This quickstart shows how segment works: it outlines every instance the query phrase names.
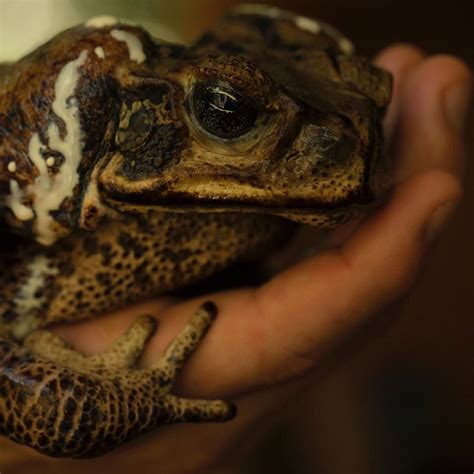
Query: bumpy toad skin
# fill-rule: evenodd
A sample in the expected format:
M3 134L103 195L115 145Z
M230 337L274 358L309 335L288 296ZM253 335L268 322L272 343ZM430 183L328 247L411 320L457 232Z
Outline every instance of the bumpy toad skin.
M62 33L18 63L0 68L0 215L12 232L21 235L13 250L2 256L0 307L0 433L50 456L88 457L102 454L163 423L228 420L236 413L232 404L221 401L179 399L170 393L179 369L197 346L218 312L211 302L204 304L150 370L135 367L156 323L152 317L141 317L108 351L92 357L80 354L44 328L51 323L89 318L125 304L182 287L206 277L246 255L262 253L294 221L330 228L367 208L386 187L386 170L381 155L381 120L390 97L390 76L354 54L350 42L329 25L273 8L247 5L229 15L191 47L163 43L137 27L117 23L111 19L97 19Z

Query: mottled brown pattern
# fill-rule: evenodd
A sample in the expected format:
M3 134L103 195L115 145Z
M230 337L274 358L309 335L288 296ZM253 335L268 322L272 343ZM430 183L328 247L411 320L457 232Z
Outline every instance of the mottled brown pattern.
M6 296L0 303L0 334L16 334L27 318L33 317L24 333L57 321L84 319L151 295L164 293L204 278L223 268L251 250L263 249L265 244L274 240L287 224L281 218L267 216L263 218L252 214L196 214L148 213L145 217L127 216L103 225L99 232L77 234L62 240L52 247L33 245L27 248L19 248L16 255L9 256L15 264L11 271L0 274L0 283ZM30 263L46 258L48 267L58 273L47 277L36 293L37 301L45 297L45 303L26 315L20 315L15 299L19 288L28 280Z
M318 34L300 28L293 14L233 13L189 48L158 42L139 27L119 25L96 28L81 26L68 30L17 63L0 69L0 215L13 231L31 239L42 239L37 215L22 221L9 205L12 179L18 182L24 207L34 210L34 184L39 172L32 161L29 145L35 132L47 144L47 127L55 122L64 138L69 130L52 108L57 80L64 67L87 50L87 60L78 68L79 80L72 94L79 111L82 147L78 184L52 213L54 225L49 229L59 239L50 247L20 241L15 251L1 256L6 270L0 276L0 433L50 456L88 457L99 455L163 423L228 420L234 415L233 405L220 401L178 399L170 393L179 369L196 348L218 311L212 303L205 303L151 369L137 369L136 364L157 323L150 317L142 317L107 351L94 357L80 354L44 328L52 322L84 319L144 298L175 290L204 278L247 255L263 253L286 232L291 220L329 228L363 211L385 188L385 166L381 158L381 122L390 94L390 75L344 50L342 36L325 25ZM227 116L215 117L211 114L228 103L209 105L199 120L195 102L202 99L195 90L215 91L223 87L246 104L240 121L251 120L252 128L229 138L219 134ZM114 27L134 35L141 42L146 59L140 63L131 60L127 46L110 35ZM55 158L48 175L55 179L69 157L45 146L41 158ZM93 52L98 45L106 52L103 59ZM239 119L231 123L238 132Z

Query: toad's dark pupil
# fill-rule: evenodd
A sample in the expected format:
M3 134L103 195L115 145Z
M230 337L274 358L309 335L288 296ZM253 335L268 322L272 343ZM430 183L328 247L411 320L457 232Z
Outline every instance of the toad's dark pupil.
M206 131L218 137L230 139L240 137L246 134L254 126L258 116L258 111L252 100L233 89L213 84L199 84L194 87L192 98L193 111L198 122Z

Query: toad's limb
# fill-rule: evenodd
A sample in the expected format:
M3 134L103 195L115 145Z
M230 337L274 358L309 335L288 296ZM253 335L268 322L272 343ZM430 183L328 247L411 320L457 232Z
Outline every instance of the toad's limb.
M232 418L235 414L235 406L220 400L196 400L177 397L169 393L180 369L197 347L216 316L216 307L211 303L205 303L195 314L153 367L145 369L125 368L121 366L135 363L154 327L153 319L147 317L141 318L107 351L100 356L85 356L76 352L58 338L45 330L29 338L28 344L41 352L43 343L53 344L55 360L60 360L59 364L43 356L34 355L30 350L0 338L0 396L0 410L0 424L9 427L6 433L12 440L31 446L44 454L52 456L89 457L101 454L140 434L163 424L180 422L221 421ZM116 353L119 347L124 348L128 355L120 360Z

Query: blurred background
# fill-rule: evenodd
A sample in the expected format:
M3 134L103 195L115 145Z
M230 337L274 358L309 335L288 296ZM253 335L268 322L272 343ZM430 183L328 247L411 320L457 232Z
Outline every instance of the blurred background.
M434 251L429 265L411 295L399 310L397 319L385 330L377 333L336 367L316 380L294 410L288 409L285 418L238 468L225 474L281 473L368 474L471 474L474 470L474 306L472 298L474 277L474 168L472 164L474 145L474 128L471 121L468 134L470 160L466 174L467 190L463 203ZM141 23L155 35L171 40L190 41L214 22L226 9L239 2L228 0L101 0L0 0L0 61L16 59L61 30L95 15L107 13ZM418 0L292 0L265 2L319 18L335 25L354 41L359 51L370 56L392 42L413 42L430 53L452 53L474 65L474 37L472 18L459 4Z

